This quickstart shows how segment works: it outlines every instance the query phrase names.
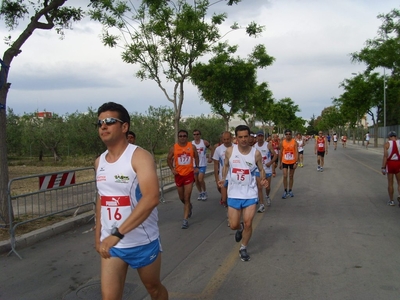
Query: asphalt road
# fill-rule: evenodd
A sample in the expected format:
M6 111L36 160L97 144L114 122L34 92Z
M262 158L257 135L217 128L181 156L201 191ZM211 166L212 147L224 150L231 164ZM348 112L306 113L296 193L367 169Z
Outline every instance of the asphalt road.
M386 178L380 174L382 156L381 149L366 149L350 143L345 150L340 145L335 152L331 146L325 160L324 172L317 172L313 145L306 145L304 167L295 171L294 198L282 199L281 170L272 181L272 205L265 213L255 215L253 235L248 248L252 261L242 262L238 255L239 244L234 241L234 232L227 227L225 209L219 205L219 196L212 176L207 177L209 200L204 202L196 200L197 194L192 195L194 210L189 229L185 230L180 229L183 211L175 189L165 194L166 202L159 205L160 230L163 248L162 279L169 292L170 298L178 300L189 299L339 299L400 299L400 259L397 254L400 247L399 221L400 208L385 205L388 199ZM23 259L13 255L0 257L0 300L29 299L55 300L100 299L99 279L100 259L93 247L93 232L87 232L94 224L90 223L26 248L18 249ZM129 270L123 299L148 299L135 270Z

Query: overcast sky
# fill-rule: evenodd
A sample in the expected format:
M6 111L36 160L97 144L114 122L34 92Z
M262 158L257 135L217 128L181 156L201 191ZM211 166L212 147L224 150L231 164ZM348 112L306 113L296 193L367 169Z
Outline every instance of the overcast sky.
M245 58L256 44L265 44L268 54L277 59L272 66L259 72L258 82L268 82L276 101L289 96L302 110L298 115L308 120L313 114L318 116L324 108L332 105L332 98L337 97L341 94L339 83L364 69L363 65L351 63L349 54L360 50L368 39L374 38L381 23L376 16L381 13L388 13L395 8L400 8L398 1L389 0L243 0L239 5L232 7L221 4L213 6L215 10L228 12L227 26L236 21L240 24L246 24L253 20L265 26L265 32L257 39L247 37L243 30L232 32L226 38L230 43L239 45L238 54ZM110 49L102 45L100 38L101 26L87 20L76 24L72 31L66 31L66 37L61 41L54 32L44 31L36 31L22 47L22 53L13 60L9 74L9 80L12 84L8 95L7 104L18 115L44 110L63 115L67 113L85 112L89 106L95 109L104 102L113 101L123 104L131 112L145 113L149 106L171 106L154 81L141 81L134 76L137 67L122 62L119 49ZM196 116L210 113L210 106L200 99L196 88L187 83L182 116ZM0 32L2 37L9 35L1 19ZM6 45L1 43L0 52L4 53ZM78 2L88 2L80 0L71 0L66 3ZM17 37L16 33L11 33L13 37ZM172 85L168 86L172 94Z

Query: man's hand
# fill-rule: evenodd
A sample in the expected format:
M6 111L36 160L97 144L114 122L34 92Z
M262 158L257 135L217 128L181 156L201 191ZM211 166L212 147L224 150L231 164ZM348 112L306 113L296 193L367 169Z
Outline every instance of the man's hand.
M102 241L99 247L99 249L95 249L100 253L101 257L106 259L111 258L111 256L109 252L110 249L117 244L120 240L118 237L111 235L110 235Z

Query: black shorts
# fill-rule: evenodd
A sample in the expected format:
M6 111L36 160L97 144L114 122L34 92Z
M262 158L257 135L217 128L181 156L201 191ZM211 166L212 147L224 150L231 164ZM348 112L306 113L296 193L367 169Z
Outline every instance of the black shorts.
M317 151L317 155L321 157L324 157L325 151L319 152L321 151Z
M293 168L295 164L288 164L282 163L282 168L285 169L285 168L288 169L293 169Z

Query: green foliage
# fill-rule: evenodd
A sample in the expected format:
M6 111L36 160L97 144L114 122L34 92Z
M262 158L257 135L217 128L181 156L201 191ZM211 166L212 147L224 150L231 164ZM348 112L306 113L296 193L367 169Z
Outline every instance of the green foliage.
M184 129L188 130L190 137L192 132L196 129L201 131L203 140L205 139L212 145L219 142L221 134L225 129L225 125L223 119L219 117L213 117L201 115L200 117L190 117L180 122L180 129Z
M154 157L156 153L167 152L170 146L174 141L174 133L173 126L174 114L172 109L165 106L157 108L150 106L145 115L136 113L131 116L131 129L136 133L136 144L151 152Z
M28 13L29 12L28 7L22 0L15 1L11 0L3 0L2 3L0 10L0 15L5 21L7 27L12 30L16 28L19 24L20 19L24 19L24 18Z
M299 131L304 129L305 121L301 119L299 119L296 115L297 112L300 112L299 106L295 104L291 98L284 98L276 102L272 107L272 119L276 126L281 129L285 129L286 128L294 130L294 131L299 130Z
M188 1L184 0L171 1L153 0L145 0L136 8L132 1L114 0L98 0L91 3L91 9L89 13L92 19L96 20L103 24L103 44L113 47L120 45L123 49L122 58L124 62L140 66L136 76L142 80L153 79L169 101L173 104L174 112L174 128L176 137L184 99L184 83L191 78L194 63L200 58L211 52L212 47L221 39L220 27L225 21L227 17L226 13L214 13L211 18L209 10L214 5L224 1L219 1L210 4L209 0ZM256 23L252 23L245 28L249 36L257 36L264 29ZM227 5L237 4L240 0L228 0ZM173 82L170 90L166 82ZM120 33L115 34L115 28Z
M15 115L10 107L8 111L7 120L7 142L10 157L31 157L35 162L41 153L44 157L53 156L53 162L56 154L60 158L76 161L80 157L88 157L91 161L106 149L98 134L98 130L96 126L97 111L89 107L86 113L77 112L61 116L53 115L53 118L37 118L35 113L25 114L21 116ZM172 109L164 106L157 108L150 106L145 114L131 113L131 129L136 133L136 144L151 152L155 158L166 153L174 142L174 114ZM218 142L220 135L224 130L224 123L221 118L202 115L198 117L190 117L180 123L181 128L186 128L190 133L196 128L201 130L204 139L208 140L211 144Z
M226 43L220 43L213 48L214 55L210 60L208 64L201 63L197 63L193 68L191 79L200 91L202 99L210 104L213 112L219 115L224 119L227 131L229 121L232 116L240 112L243 119L250 119L250 126L254 125L254 120L256 112L256 106L265 101L271 96L266 84L257 86L256 74L257 68L269 66L275 60L267 54L264 46L260 45L255 47L248 59L244 59L234 56L238 46L231 46Z

